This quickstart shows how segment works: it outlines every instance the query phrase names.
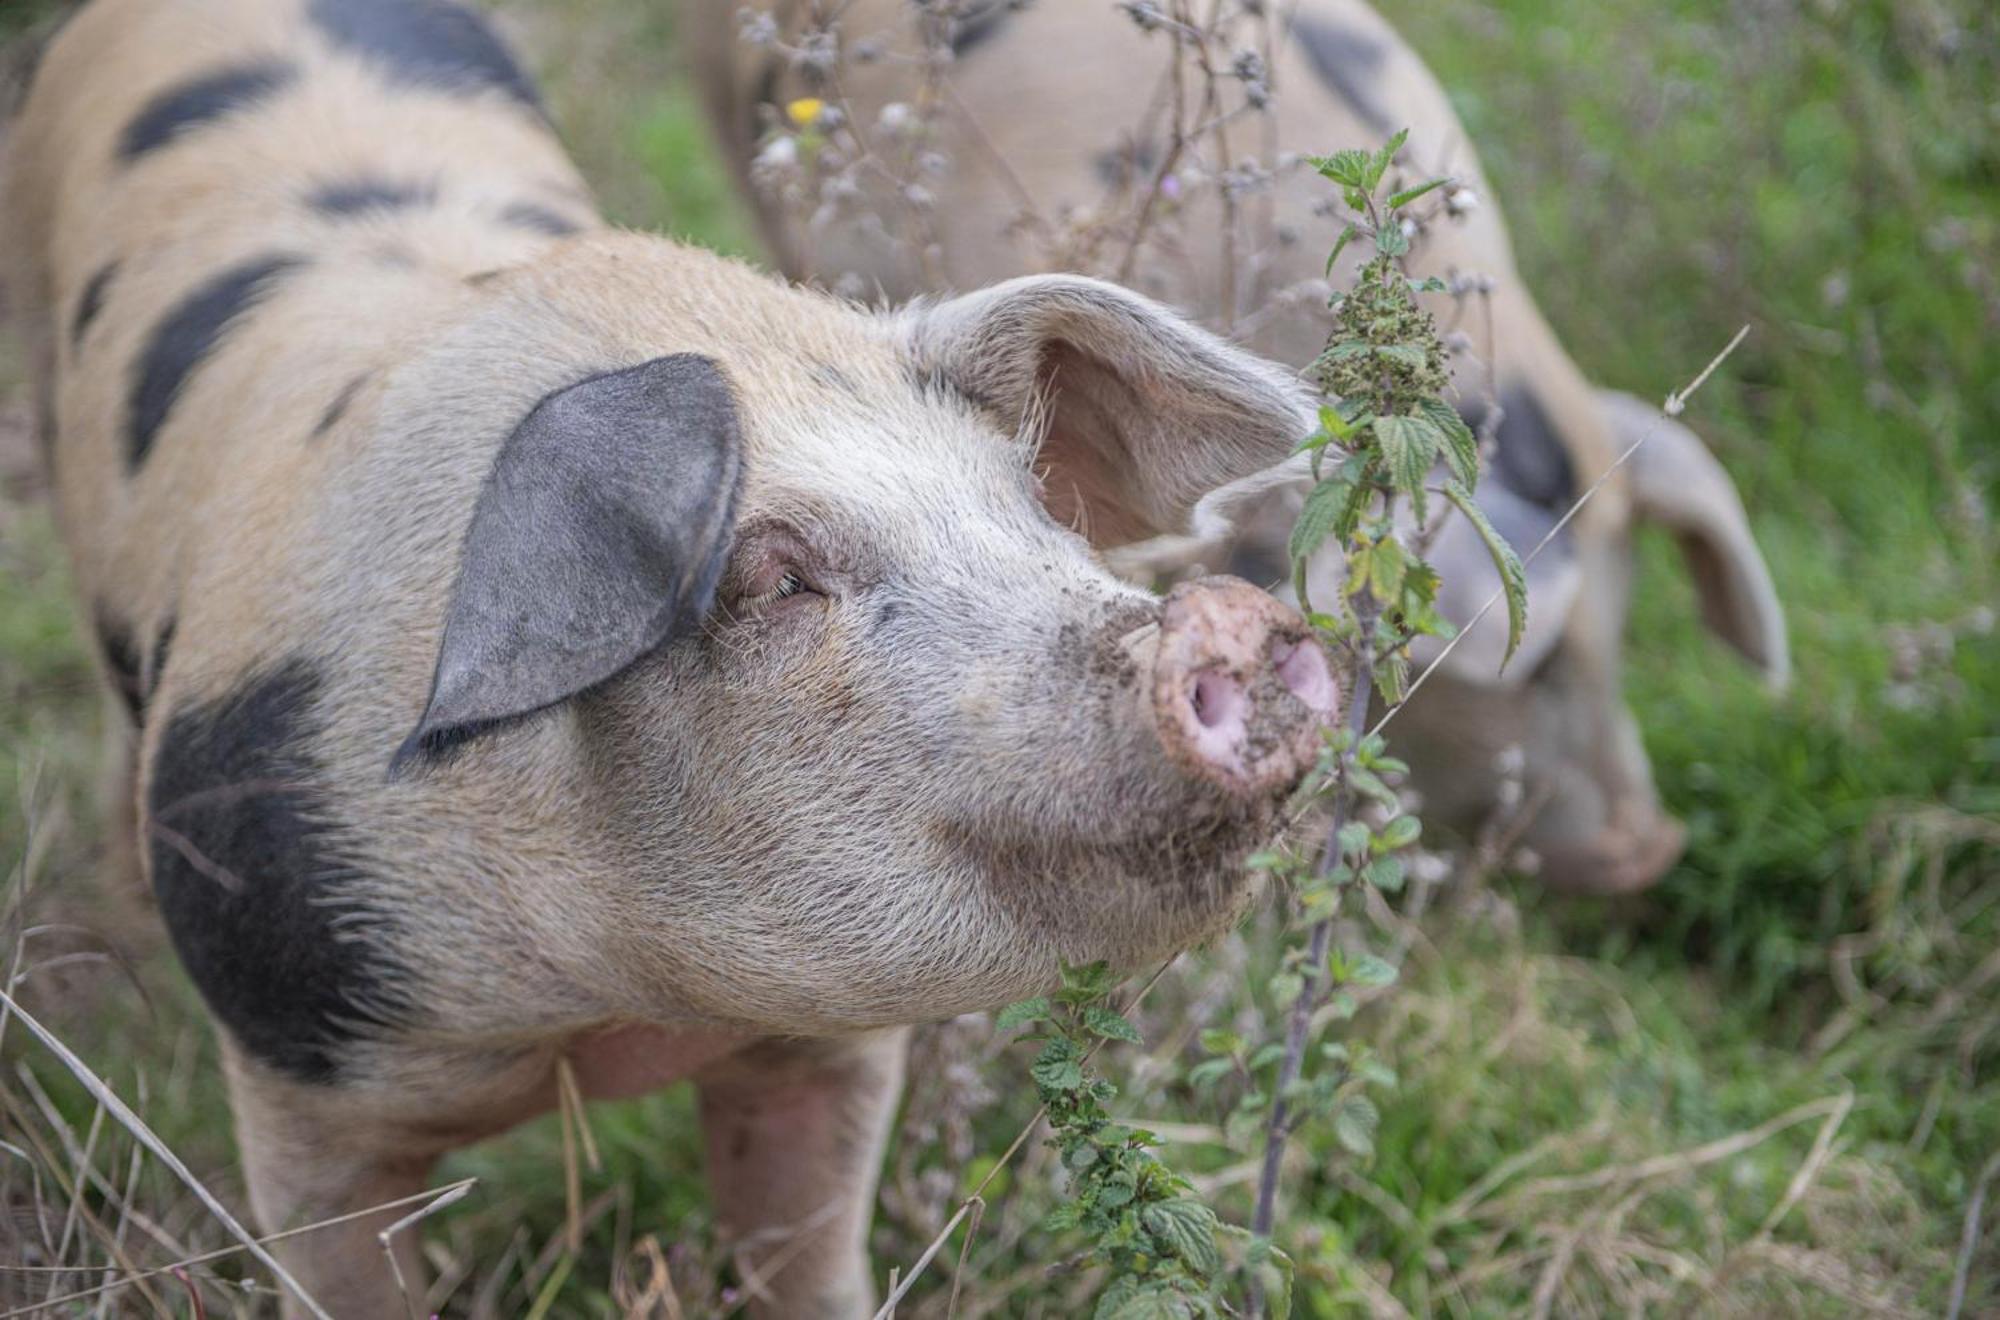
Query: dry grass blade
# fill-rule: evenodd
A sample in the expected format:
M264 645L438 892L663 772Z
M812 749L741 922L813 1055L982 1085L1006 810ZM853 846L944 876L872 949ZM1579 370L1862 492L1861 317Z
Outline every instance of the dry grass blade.
M1968 1205L1961 1233L1946 1320L1957 1320L1962 1313L1969 1281L1971 1264L1978 1245L1984 1204L1990 1186L2000 1174L2000 1153L1988 1160L1978 1180Z
M566 1057L559 1057L555 1063L560 1113L559 1122L562 1139L566 1212L566 1241L568 1251L573 1255L580 1254L582 1246L582 1194L578 1147L580 1141L584 1161L593 1173L601 1172L602 1164L596 1144L588 1126L583 1099L572 1066Z
M664 1312L667 1320L683 1320L683 1313L674 1286L670 1267L656 1237L649 1235L640 1243L650 1269L650 1277L645 1289L627 1312L628 1316L639 1316L650 1320L657 1308Z
M1780 1201L1762 1223L1752 1241L1766 1240L1805 1194L1830 1155L1834 1136L1853 1108L1854 1093L1850 1090L1843 1093L1836 1108L1827 1116L1806 1159L1795 1173Z
M434 1199L395 1221L377 1234L377 1238L409 1315L414 1320L418 1320L420 1311L415 1300L411 1296L394 1248L394 1240L399 1233L434 1213L455 1203L468 1194L473 1183L469 1180L442 1190Z
M986 1205L983 1198L976 1195L970 1198L973 1205L972 1213L962 1242L958 1264L954 1273L952 1287L947 1307L947 1320L952 1320L956 1315L961 1290L964 1280L967 1260L972 1244L980 1229Z
M1605 1166L1583 1174L1552 1176L1529 1182L1503 1200L1508 1205L1553 1195L1596 1190L1615 1185L1647 1181L1699 1168L1747 1151L1785 1130L1816 1117L1843 1112L1852 1104L1851 1094L1808 1101L1753 1128L1703 1145L1630 1163Z
M119 1289L190 1267L226 1258L248 1249L249 1244L240 1243L188 1257L173 1264L133 1273L105 1284L0 1313L0 1320L11 1320L40 1313L56 1306L103 1296ZM439 1188L427 1190L256 1239L255 1244L267 1245L311 1234L334 1226L441 1195ZM462 1192L476 1184L477 1179L468 1178L442 1189L442 1193ZM0 1270L43 1272L47 1270L69 1271L69 1267L22 1267L0 1266Z
M0 1003L72 1072L75 1077L105 1108L179 1178L216 1218L295 1297L308 1313L323 1320L332 1318L185 1165L163 1141L92 1070L57 1037L6 993L0 990Z

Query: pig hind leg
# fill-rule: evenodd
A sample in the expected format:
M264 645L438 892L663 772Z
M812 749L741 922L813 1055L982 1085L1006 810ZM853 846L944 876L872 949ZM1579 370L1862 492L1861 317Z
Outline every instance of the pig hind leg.
M697 1076L711 1187L724 1232L732 1239L753 1315L776 1317L866 1317L874 1307L866 1244L881 1156L901 1086L907 1031L893 1030L853 1040L770 1043L735 1056Z

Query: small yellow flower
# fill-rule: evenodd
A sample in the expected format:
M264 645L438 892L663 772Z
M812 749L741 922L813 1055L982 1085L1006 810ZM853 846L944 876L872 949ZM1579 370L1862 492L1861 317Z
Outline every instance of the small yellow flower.
M817 120L824 108L823 99L812 97L805 97L792 100L786 106L787 114L794 124L800 127L807 127Z

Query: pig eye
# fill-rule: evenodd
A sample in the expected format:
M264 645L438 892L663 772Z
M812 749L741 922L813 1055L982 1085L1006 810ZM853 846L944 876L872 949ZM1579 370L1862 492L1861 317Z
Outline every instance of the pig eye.
M728 612L738 619L787 613L810 602L824 600L824 593L806 573L788 560L769 555L741 576L733 591L727 592Z
M817 572L804 566L818 559L802 536L785 523L769 522L754 524L741 537L736 558L724 580L721 594L726 615L737 620L794 614L810 602L824 603L828 595Z
M785 600L803 595L818 595L797 570L788 568L781 571L773 584L763 591L745 594L738 599L739 612L753 612L767 609Z

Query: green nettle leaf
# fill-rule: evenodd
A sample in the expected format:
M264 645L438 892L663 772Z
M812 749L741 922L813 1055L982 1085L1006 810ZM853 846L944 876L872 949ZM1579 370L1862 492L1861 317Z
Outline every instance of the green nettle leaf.
M1099 1161L1099 1152L1096 1146L1086 1143L1074 1147L1064 1158L1065 1165L1074 1172L1084 1172Z
M1101 995L1113 987L1120 978L1110 967L1106 960L1098 960L1084 965L1064 965L1061 969L1064 986L1068 989L1094 998Z
M1392 856L1376 858L1365 867L1362 874L1365 881L1381 892L1391 894L1401 893L1405 883L1405 869L1400 859Z
M1444 437L1444 458L1453 476L1469 488L1475 487L1478 476L1478 449L1476 436L1457 411L1441 399L1431 397L1420 400L1419 407L1425 417L1435 425Z
M1226 1057L1208 1059L1194 1065L1188 1071L1185 1079L1190 1086L1196 1089L1201 1089L1213 1084L1232 1071L1234 1064L1233 1059Z
M1308 162L1324 177L1346 187L1360 187L1365 184L1372 162L1370 154L1358 149L1344 149L1326 157L1307 157Z
M1408 682L1408 663L1401 651L1392 649L1377 663L1375 671L1376 681L1384 700L1392 704L1399 703L1406 694Z
M1080 1205L1073 1201L1066 1201L1056 1206L1044 1218L1041 1224L1042 1231L1053 1233L1061 1232L1077 1226L1081 1220L1082 1210Z
M1326 262L1325 273L1329 278L1339 257L1348 244L1362 232L1355 224L1350 223L1345 226L1333 245Z
M1365 339L1350 339L1331 344L1323 351L1315 361L1314 366L1329 365L1369 354L1377 351L1376 346Z
M1220 1269L1222 1262L1215 1240L1217 1220L1213 1210L1200 1202L1188 1198L1157 1202L1147 1206L1141 1216L1145 1228L1170 1249L1172 1253L1200 1275L1211 1275Z
M1341 521L1353 491L1353 483L1337 474L1314 487L1307 497L1292 531L1288 547L1290 557L1295 561L1309 558L1337 528Z
M1080 1089L1083 1085L1084 1077L1074 1044L1066 1040L1057 1039L1048 1042L1029 1069L1037 1084L1051 1091L1068 1092Z
M1386 537L1375 544L1369 559L1369 588L1378 600L1395 601L1401 593L1405 575L1410 565L1410 558L1400 543L1392 537Z
M1422 369L1428 365L1429 355L1424 345L1413 343L1392 343L1374 346L1375 356L1415 369Z
M1397 969L1385 960L1373 954L1364 952L1351 957L1347 966L1345 979L1348 983L1364 987L1378 987L1393 984L1398 978Z
M1352 1096L1342 1101L1333 1118L1333 1127L1336 1138L1345 1149L1358 1157L1367 1158L1374 1154L1375 1136L1379 1128L1380 1114L1373 1102L1364 1096Z
M1105 1208L1117 1208L1130 1203L1137 1193L1136 1177L1128 1171L1121 1170L1108 1176L1100 1186L1097 1195L1098 1204Z
M1411 188L1400 191L1391 195L1388 201L1388 207L1392 210L1401 208L1446 184L1449 180L1445 178L1436 178Z
M1232 1054L1242 1048L1245 1043L1242 1037L1226 1029L1208 1028L1201 1031L1198 1038L1202 1049L1212 1054Z
M1388 467L1391 482L1404 493L1414 495L1420 493L1442 438L1437 428L1424 419L1405 416L1378 416L1371 426Z
M1138 1029L1127 1019L1113 1010L1094 1004L1084 1008L1083 1017L1084 1025L1093 1033L1103 1038L1119 1040L1134 1044L1143 1044L1143 1039Z
M1369 1084L1392 1088L1398 1085L1398 1077L1394 1071L1375 1059L1365 1059L1356 1066L1356 1075Z
M1410 249L1409 237L1403 232L1400 224L1392 223L1385 225L1377 231L1375 237L1377 250L1383 255L1391 258L1405 255Z
M1525 569L1518 554L1490 522L1467 486L1455 479L1446 482L1445 494L1478 531L1501 578L1508 613L1509 635L1502 667L1519 646L1526 625L1528 604Z
M1413 815L1401 815L1390 821L1381 832L1377 846L1381 852L1395 851L1413 844L1421 834L1421 821Z
M1052 1011L1049 999L1045 997L1036 997L1011 1004L1000 1010L996 1018L996 1029L1000 1031L1012 1030L1024 1025L1048 1019Z
M1377 773L1358 764L1347 769L1347 782L1354 790L1379 802L1387 809L1392 810L1397 808L1399 801L1395 793Z
M1134 1279L1132 1290L1123 1294L1111 1306L1106 1304L1111 1297L1110 1291L1100 1302L1094 1313L1094 1320L1195 1320L1201 1313L1195 1302L1183 1293L1172 1281L1151 1279L1141 1284ZM1121 1282L1132 1277L1123 1275Z
M1378 185L1397 153L1407 140L1410 130L1406 127L1394 134L1368 162L1364 185L1371 191ZM1392 209L1396 203L1391 202Z

